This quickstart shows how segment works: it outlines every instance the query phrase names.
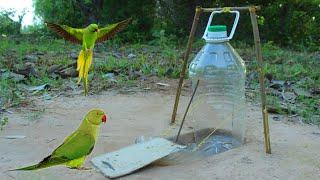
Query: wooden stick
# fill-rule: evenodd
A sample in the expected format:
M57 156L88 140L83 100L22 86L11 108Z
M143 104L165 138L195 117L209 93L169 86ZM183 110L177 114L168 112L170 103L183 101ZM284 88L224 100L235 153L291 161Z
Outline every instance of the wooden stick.
M258 63L259 79L261 95L262 108L263 124L264 131L265 147L266 153L271 154L270 136L269 131L268 114L266 104L266 94L264 82L264 76L265 76L263 68L264 68L264 62L263 64L261 45L257 20L256 15L256 10L255 8L251 8L249 9L250 13L250 16L252 24L254 39L256 56Z
M202 12L207 12L220 11L226 9L231 10L246 11L251 9L249 8L255 8L253 9L259 10L261 9L260 6L253 6L251 7L232 7L216 8L202 8Z
M194 41L194 36L199 19L201 12L201 7L199 6L197 6L195 12L195 14L191 30L189 36L188 42L187 45L187 49L185 53L184 54L183 61L184 61L181 73L180 72L180 77L177 89L174 106L171 120L171 124L173 124L175 122L178 106L181 92L183 81L185 77L186 70L187 68L189 55L191 50L193 39Z
M182 129L184 122L190 106L192 102L198 87L199 83L200 80L198 79L194 90L188 105L183 117L178 133L176 137L175 143L176 142L177 144L178 139Z

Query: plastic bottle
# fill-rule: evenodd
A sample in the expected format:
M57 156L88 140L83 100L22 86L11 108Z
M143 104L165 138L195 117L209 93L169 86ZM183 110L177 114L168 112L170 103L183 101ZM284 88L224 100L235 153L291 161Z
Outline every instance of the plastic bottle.
M194 113L196 119L194 120L199 129L209 128L220 129L232 132L232 134L239 142L243 142L244 138L245 128L246 123L245 118L245 75L246 71L244 62L228 41L233 37L227 37L227 30L226 26L222 25L209 26L211 22L209 20L205 36L206 44L196 56L189 66L189 75L192 80L193 88L199 78L200 81L196 95L193 104L196 104L197 108Z

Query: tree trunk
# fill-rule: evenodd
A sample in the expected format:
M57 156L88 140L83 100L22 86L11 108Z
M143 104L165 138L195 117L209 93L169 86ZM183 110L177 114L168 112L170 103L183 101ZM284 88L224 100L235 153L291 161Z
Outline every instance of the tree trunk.
M80 8L82 13L85 15L86 19L86 25L93 23L99 23L102 11L103 11L103 8L104 0L92 0L90 4L85 3L84 0L76 0L74 3Z

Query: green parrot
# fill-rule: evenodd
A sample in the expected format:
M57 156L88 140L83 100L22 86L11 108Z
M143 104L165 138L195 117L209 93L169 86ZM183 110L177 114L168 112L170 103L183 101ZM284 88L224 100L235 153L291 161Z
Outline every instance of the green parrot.
M91 24L85 28L80 29L78 28L74 28L64 25L60 25L46 22L47 26L54 31L67 40L75 43L82 44L82 49L79 54L77 62L77 70L79 73L79 77L78 82L79 84L82 78L83 82L86 96L88 93L88 75L89 69L91 65L93 56L93 50L95 43L100 43L105 41L109 39L119 32L126 28L129 23L131 22L131 18L127 19L118 23L108 25L100 29L97 24Z
M78 129L68 136L60 146L55 149L52 153L37 164L21 168L15 169L9 171L22 170L35 170L57 165L65 165L70 168L85 169L82 166L86 158L92 151L94 147L99 131L100 124L107 121L107 116L102 110L98 109L91 109L84 118Z

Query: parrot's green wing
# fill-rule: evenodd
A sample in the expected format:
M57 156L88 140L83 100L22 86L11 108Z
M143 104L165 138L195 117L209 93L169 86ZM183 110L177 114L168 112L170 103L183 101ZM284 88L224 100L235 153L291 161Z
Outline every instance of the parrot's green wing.
M47 26L52 30L54 31L67 40L72 42L75 43L82 44L83 34L83 29L79 29L70 27L65 25L60 25L52 23L50 23L46 22Z
M100 29L98 33L98 36L96 42L99 43L107 40L111 38L117 33L121 31L126 28L131 21L132 19L130 18L128 19L127 19L118 23L108 25L105 27Z
M95 142L95 141L94 137L90 134L77 130L68 137L66 139L52 154L51 157L54 158L66 158L70 160L73 160L90 154L93 149Z
M95 141L93 135L77 130L65 139L65 140L59 147L54 150L52 154L45 158L40 162L37 164L13 170L34 170L48 167L61 164L64 164L73 160L75 160L83 157L89 155L92 151L94 147Z

